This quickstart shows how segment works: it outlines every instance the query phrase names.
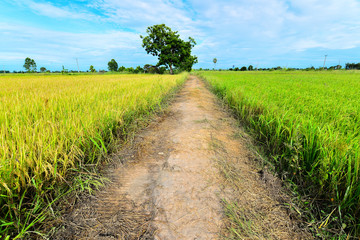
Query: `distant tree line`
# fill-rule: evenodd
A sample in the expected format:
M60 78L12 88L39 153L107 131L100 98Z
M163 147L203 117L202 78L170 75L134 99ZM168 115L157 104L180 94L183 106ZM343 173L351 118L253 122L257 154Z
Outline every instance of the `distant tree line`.
M238 67L233 66L233 68L229 68L230 71L253 71L254 69L252 65L247 66L249 67L244 66L240 68Z
M110 72L133 73L143 73L158 74L171 73L167 67L147 64L142 67L138 66L134 68L130 67L127 68L123 66L117 67L119 66L115 59L111 59L108 63L108 69ZM338 65L327 67L320 67L316 68L313 66L306 68L284 68L279 66L270 68L254 68L253 65L239 67L235 67L235 64L231 68L225 69L217 69L217 71L267 71L284 70L289 71L300 70L311 71L334 70L338 70L342 69L342 65ZM25 71L14 71L11 73L37 73L37 65L34 59L27 57L25 60L23 67L25 68ZM79 71L65 69L63 65L61 71L50 71L44 67L40 67L40 73L54 73L71 74L78 73ZM360 63L345 63L345 70L360 70ZM80 71L80 72L103 73L108 72L105 70L96 70L92 64L87 71ZM10 73L10 71L4 69L0 70L0 74L3 73ZM181 68L177 69L176 68L172 70L175 73L183 71ZM207 71L214 70L216 69L207 69L200 68L197 70L203 71ZM213 60L214 66L218 60L215 57Z
M112 72L119 72L138 73L144 73L161 74L165 74L163 73L167 72L167 68L164 66L160 66L160 67L155 65L147 64L142 67L141 66L137 66L136 68L131 67L127 68L123 66L118 67L118 63L113 59L111 59L108 63L108 70ZM176 69L172 71L175 71L176 73Z
M140 73L145 73L160 74L169 73L169 70L165 67L164 66L160 67L154 65L148 64L144 65L143 67L139 66L135 67L126 67L122 66L118 67L118 64L115 59L111 59L108 63L108 68L109 72L129 73L139 74ZM97 71L92 64L87 72L91 72L94 73L98 72L103 73L108 71L102 70Z
M118 64L115 59L111 59L108 63L108 69L110 72L133 73L137 74L138 73L143 73L160 74L169 73L169 69L164 66L159 66L148 64L144 65L143 67L139 66L135 67L126 67L122 66L118 67ZM25 69L25 71L12 71L12 73L52 73L71 74L80 73L78 72L85 73L104 73L109 71L98 69L100 70L96 70L94 66L90 65L89 69L86 71L81 71L69 70L62 66L62 71L50 71L44 67L40 67L40 71L41 72L37 71L37 66L35 60L27 57L23 66ZM0 70L0 74L3 73L10 73L10 71L4 69ZM174 74L175 73L179 72L179 69L173 69Z
M346 63L345 68L345 69L350 70L355 69L359 70L360 68L360 63Z
M329 67L320 67L316 68L313 66L306 68L290 68L278 66L277 67L265 68L255 68L251 65L247 66L249 67L244 66L240 67L235 67L235 65L233 65L233 67L226 69L218 69L215 71L274 71L278 70L289 71L302 70L309 71L313 71L332 70L338 70L342 69L342 65L337 65ZM358 68L354 68L356 67L351 65L345 69L360 69L360 63L358 64L359 65L355 64ZM204 68L206 69L200 68L197 70L204 71L212 71L216 69L212 69Z

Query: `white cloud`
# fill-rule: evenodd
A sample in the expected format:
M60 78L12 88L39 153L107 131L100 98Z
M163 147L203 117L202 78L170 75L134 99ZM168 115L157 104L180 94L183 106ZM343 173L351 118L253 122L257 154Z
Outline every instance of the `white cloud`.
M136 50L141 44L141 40L137 34L127 32L113 31L98 34L90 33L73 33L45 30L37 28L5 24L0 24L0 32L5 32L12 38L0 38L0 46L7 46L7 48L0 47L1 61L23 60L24 58L29 56L37 60L54 63L65 64L71 59L78 57L85 59L88 61L94 61L100 57L104 61L101 65L105 65L110 58L120 57L122 52L136 52Z
M99 19L99 17L83 9L76 8L68 6L62 7L55 6L55 5L49 2L42 2L30 0L14 0L14 3L21 7L26 7L37 14L40 15L52 18L75 19L82 19L92 21L98 19Z
M39 15L62 20L73 19L81 19L94 26L91 34L89 29L83 29L83 33L74 33L44 30L40 27L30 29L23 26L12 26L11 30L0 25L0 30L6 39L0 40L0 44L7 44L18 51L41 53L42 49L48 49L48 56L59 56L65 60L67 55L97 57L134 52L128 61L135 61L132 56L145 59L139 35L144 34L147 27L156 24L164 23L180 33L184 39L191 35L198 43L193 52L199 56L199 62L208 63L214 57L218 57L220 67L222 62L231 63L248 61L248 59L275 58L286 58L317 49L341 50L360 47L360 23L358 19L360 11L360 2L356 0L331 0L327 1L315 0L229 0L225 1L209 0L205 1L195 0L150 0L146 1L130 0L93 0L84 5L79 5L73 2L69 5L60 7L48 1L22 0L13 0L23 7L27 8ZM99 34L94 33L94 29L99 29ZM29 48L23 47L27 45L34 45ZM116 31L110 27L116 25Z
M131 32L112 31L105 33L73 33L57 31L46 30L38 28L22 26L18 25L0 24L0 31L6 31L8 35L11 35L13 39L7 41L15 41L19 43L19 47L33 48L33 46L39 46L43 45L51 48L58 47L65 49L68 49L82 51L86 51L90 49L98 49L107 52L116 49L135 49L140 42L139 35ZM24 46L20 45L24 41L33 43L32 45ZM2 40L6 42L6 39Z
M124 27L127 27L133 29L138 32L145 33L146 28L151 25L164 23L174 30L178 30L181 33L192 33L192 36L196 35L201 35L202 30L196 27L197 21L193 19L192 13L183 1L179 0L175 0L171 1L167 0L158 0L142 1L124 0L120 1L116 0L96 0L90 6L100 10L105 16L106 21L110 22L114 22Z
M210 0L206 4L202 4L198 1L191 1L197 10L197 16L202 24L196 26L206 30L206 40L215 44L210 48L199 48L199 55L206 56L203 50L208 50L210 54L218 56L220 64L225 58L227 62L246 62L250 59L268 59L277 56L284 59L294 56L301 52L317 49L339 50L360 47L360 23L357 19L360 12L360 5L358 1L354 0L337 1L303 0L288 1L282 0L229 1L221 2ZM308 61L314 60L310 55Z
M53 18L64 18L81 19L90 20L97 19L98 17L92 14L91 14L84 12L78 12L69 10L69 9L57 7L51 4L47 3L43 3L29 2L29 6L32 10L41 15Z

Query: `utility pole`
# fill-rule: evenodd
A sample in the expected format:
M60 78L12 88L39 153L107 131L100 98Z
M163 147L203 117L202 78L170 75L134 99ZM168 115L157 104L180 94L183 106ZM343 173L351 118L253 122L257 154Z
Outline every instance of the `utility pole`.
M78 71L78 73L80 73L78 61L78 58L76 58L77 65Z
M328 55L325 55L324 63L323 66L323 70L325 67L326 59Z

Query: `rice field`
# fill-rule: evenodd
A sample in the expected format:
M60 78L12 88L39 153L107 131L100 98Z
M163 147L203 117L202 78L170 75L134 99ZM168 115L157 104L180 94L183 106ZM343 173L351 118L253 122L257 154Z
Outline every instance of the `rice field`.
M81 75L73 76L51 75L47 76L25 75L16 75L0 76L0 217L0 238L13 237L14 239L24 237L28 231L32 230L32 226L45 218L41 204L45 199L48 204L55 201L59 192L57 188L65 184L72 184L67 182L70 173L74 176L84 164L98 164L110 150L117 139L126 137L132 123L141 118L145 118L153 112L161 107L162 102L182 84L186 78L186 74L178 75Z
M199 72L199 75L207 80L215 92L222 98L234 109L241 120L245 122L270 155L274 164L283 177L298 184L302 188L309 190L312 195L323 207L323 212L319 214L323 218L317 229L325 228L329 225L337 225L341 231L359 231L360 205L360 113L360 73L355 71L324 71L316 72L312 71L236 72Z

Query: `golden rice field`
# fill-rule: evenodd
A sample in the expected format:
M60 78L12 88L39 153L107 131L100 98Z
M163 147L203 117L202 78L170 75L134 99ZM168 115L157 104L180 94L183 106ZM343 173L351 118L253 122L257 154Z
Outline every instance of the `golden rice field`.
M37 222L43 220L39 206L44 197L53 197L57 187L66 181L70 172L73 174L82 165L91 163L96 165L109 150L116 139L126 136L129 126L136 120L143 117L160 108L163 101L184 82L186 75L138 75L74 75L70 76L54 75L45 76L27 75L16 75L0 76L0 217L0 238L7 236L20 238Z

